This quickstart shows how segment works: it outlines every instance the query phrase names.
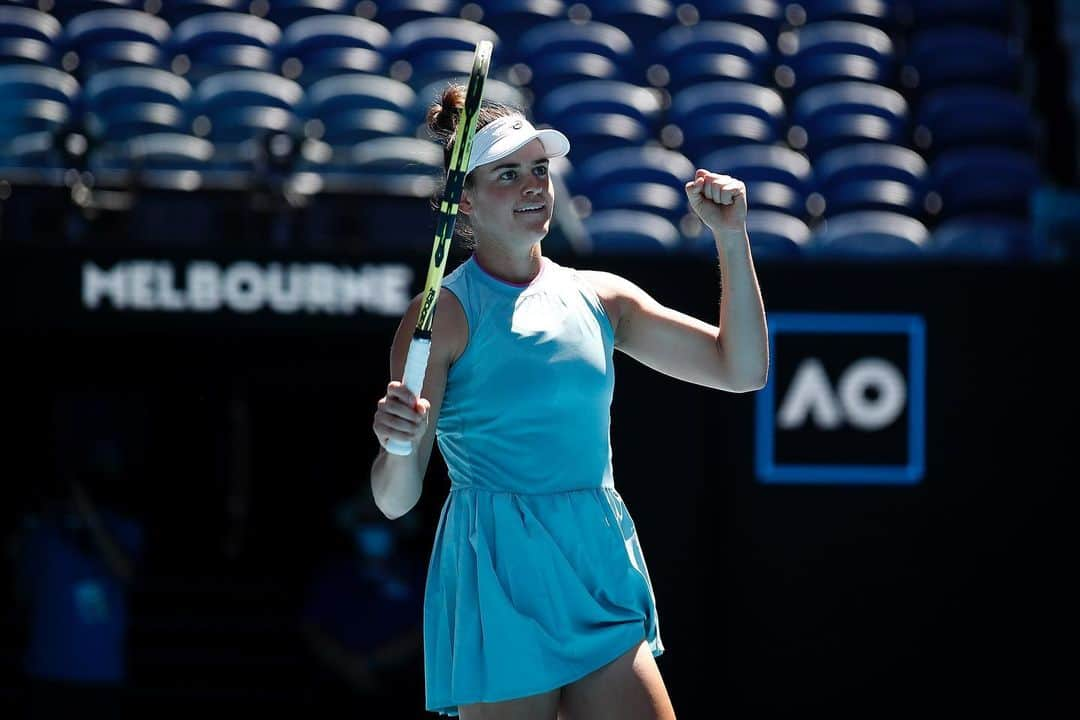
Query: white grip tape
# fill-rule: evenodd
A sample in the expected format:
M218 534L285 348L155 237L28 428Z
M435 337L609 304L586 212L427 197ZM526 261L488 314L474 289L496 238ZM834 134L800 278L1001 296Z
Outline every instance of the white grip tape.
M405 367L403 380L406 388L418 398L422 389L431 348L431 339L423 339L413 338L410 343ZM388 452L395 455L406 456L412 453L412 444L404 440L390 439L386 446Z

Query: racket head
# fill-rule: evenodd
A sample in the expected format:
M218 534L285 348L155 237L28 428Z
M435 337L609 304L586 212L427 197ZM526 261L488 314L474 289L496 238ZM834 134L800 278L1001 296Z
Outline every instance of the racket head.
M490 66L493 47L491 41L483 40L477 43L463 107L460 110L442 197L440 201L433 248L424 291L424 301L417 319L415 336L430 338L435 304L444 273L450 243L452 239L460 201L471 156L477 121L483 97L483 90Z

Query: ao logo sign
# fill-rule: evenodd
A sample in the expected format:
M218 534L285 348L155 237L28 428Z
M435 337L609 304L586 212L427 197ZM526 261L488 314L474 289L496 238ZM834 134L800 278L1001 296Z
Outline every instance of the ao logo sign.
M920 481L924 473L925 326L921 317L909 315L823 314L787 314L770 315L771 368L769 382L757 395L755 464L758 478L764 483L867 484L912 484Z

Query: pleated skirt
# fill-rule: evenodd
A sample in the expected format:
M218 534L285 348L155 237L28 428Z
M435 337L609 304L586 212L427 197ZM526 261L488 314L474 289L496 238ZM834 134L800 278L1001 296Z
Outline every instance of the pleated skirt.
M444 504L434 541L425 590L424 613L425 692L427 710L456 717L459 705L503 701L550 691L576 681L646 641L655 657L663 652L653 591L636 529L623 500L612 486L539 494L496 492L470 487L454 487Z

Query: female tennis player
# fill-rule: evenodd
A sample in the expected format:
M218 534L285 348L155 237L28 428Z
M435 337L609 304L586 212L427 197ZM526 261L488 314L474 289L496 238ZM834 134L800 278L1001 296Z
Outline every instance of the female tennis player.
M475 239L472 255L444 279L433 327L431 353L422 392L417 398L400 383L421 300L418 295L405 314L391 348L391 378L375 414L373 428L382 448L372 467L371 482L376 504L391 519L407 513L417 502L436 437L452 483L436 531L425 593L424 624L426 708L470 720L672 720L675 715L654 658L663 651L653 592L633 522L613 483L609 434L614 348L675 379L739 393L762 388L767 375L768 350L765 314L745 228L747 201L742 181L701 169L684 186L690 205L715 237L723 283L718 327L663 306L630 281L615 275L560 266L541 253L555 204L548 160L569 153L569 139L554 129L535 129L517 109L485 102L480 113L460 209ZM466 89L453 85L428 112L429 128L449 146ZM385 451L391 438L410 442L414 452L404 456Z

